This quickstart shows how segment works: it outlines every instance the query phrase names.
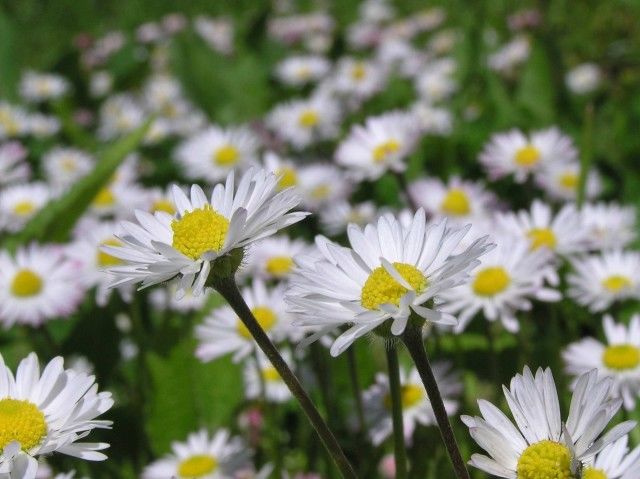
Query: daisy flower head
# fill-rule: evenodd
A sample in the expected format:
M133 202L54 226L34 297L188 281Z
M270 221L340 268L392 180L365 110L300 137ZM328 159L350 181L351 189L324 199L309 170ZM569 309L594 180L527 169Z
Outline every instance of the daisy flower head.
M279 80L284 84L297 87L316 82L325 77L331 68L331 64L325 57L317 55L296 55L282 60L276 67L276 74Z
M479 157L480 161L487 170L490 179L496 179L513 174L515 182L522 183L532 174L538 172L549 163L574 161L577 157L577 151L571 138L565 135L558 128L552 127L547 129L534 132L528 135L516 129L506 132L495 134L485 146Z
M445 72L438 70L427 69L418 75L415 81L415 88L422 101L428 104L433 104L445 101L451 97L459 87L456 82L449 72Z
M89 206L88 211L92 217L102 219L109 219L114 218L118 219L131 218L134 208L143 208L147 202L146 194L139 184L131 181L121 180L117 178L103 187L95 196Z
M199 344L196 350L196 356L204 362L213 360L226 354L233 353L234 363L246 358L256 348L256 344L251 334L239 317L230 306L226 305L216 309L204 320L203 324L196 327L196 334ZM287 307L284 301L285 285L281 284L269 289L261 279L255 279L252 284L242 290L242 295L260 326L275 343L285 339L291 327L291 316L286 312Z
M636 209L630 206L624 206L613 203L604 203L588 203L584 205L581 210L582 223L587 231L587 239L590 249L600 250L613 249L620 249L629 245L636 237Z
M287 386L280 375L265 355L260 353L257 361L253 358L248 358L244 366L244 377L246 396L249 399L257 399L261 397L263 384L265 399L270 402L279 403L287 402L292 396ZM286 363L291 364L290 354L285 350L282 354Z
M571 263L574 271L567 276L569 286L568 295L580 304L588 307L591 312L603 311L616 301L622 301L628 299L640 299L640 253L633 251L611 250L599 254L586 256L573 259Z
M585 95L596 91L599 87L602 81L602 71L599 66L593 63L584 63L573 68L566 74L565 81L567 86L571 92L577 95Z
M418 123L418 127L422 135L432 135L447 136L453 131L453 115L448 109L434 106L422 101L416 101L411 108L411 113L414 119Z
M59 75L48 73L39 73L32 71L24 73L19 87L21 95L26 101L34 103L47 101L59 98L65 95L68 91L70 87L69 83L66 79Z
M377 215L377 209L375 204L370 201L359 203L354 203L344 200L332 202L319 211L321 228L330 236L335 236L345 232L349 224L355 224L362 227L374 221Z
M616 323L610 315L605 315L603 319L603 328L606 341L606 345L591 336L570 344L562 353L567 373L573 376L578 376L593 369L597 369L599 376L612 378L612 397L622 399L625 409L629 411L635 408L636 398L640 393L640 315L634 314L631 319L628 327L621 323Z
M211 436L207 430L202 430L189 434L185 442L173 442L171 446L171 453L145 467L141 475L141 479L166 479L170 478L181 479L224 479L234 477L236 472L245 468L249 465L250 453L241 438L232 436L226 429L221 429Z
M246 257L246 265L243 269L243 273L268 280L272 279L281 280L289 278L294 268L294 262L293 258L297 255L305 251L308 247L307 243L299 239L292 239L285 235L281 235L263 239L255 243L248 249Z
M333 87L337 93L346 97L355 97L360 100L369 98L384 88L387 77L387 72L375 62L346 57L340 60L337 65L333 78Z
M234 171L228 174L225 184L216 184L209 201L200 186L192 185L190 198L178 187L173 188L175 214L171 215L163 211L158 211L152 214L139 210L135 212L139 225L128 221L122 224L125 234L120 238L124 246L103 246L104 251L114 257L124 260L125 264L109 269L116 279L112 286L140 283L145 287L171 280L179 280L178 294L183 294L186 289L191 288L196 296L202 293L210 273L232 275L242 259L243 248L251 243L272 235L279 230L303 219L307 213L290 211L299 204L299 198L292 189L278 191L278 180L276 176L261 169L250 169L241 176L236 189Z
M206 290L198 296L194 296L191 290L186 290L183 296L178 299L177 292L177 283L172 283L164 287L159 287L155 288L150 292L149 297L150 302L157 311L173 311L181 313L186 313L199 311L206 307L208 301L211 295L211 290Z
M469 428L471 436L489 455L473 454L470 461L471 465L493 476L510 479L548 479L585 477L580 473L598 452L630 431L636 425L635 421L629 421L619 424L603 434L605 428L619 409L622 401L618 399L609 399L612 383L609 379L599 379L595 370L582 375L577 381L571 401L568 420L562 420L557 392L551 370L539 368L534 376L529 368L525 367L523 374L518 374L511 380L510 388L503 387L505 397L515 421L515 425L496 406L485 400L478 401L482 417L462 416L462 420Z
M29 133L29 116L27 112L24 108L2 101L0 101L0 140L3 140L7 138L14 138Z
M95 443L77 442L96 428L110 428L111 421L95 419L113 407L113 401L109 392L99 392L95 377L69 369L64 370L63 357L53 358L41 372L36 354L32 353L21 361L14 377L0 354L0 451L4 451L0 459L0 472L21 479L35 479L38 466L37 456L52 454L56 452L91 461L101 461L107 458L101 451L109 447L107 443Z
M27 132L35 137L43 139L48 138L58 133L61 128L61 124L58 118L54 116L37 113L32 113L27 119Z
M278 177L278 188L281 190L288 188L297 186L299 182L299 166L291 159L281 157L273 152L269 151L265 153L263 160L264 166L267 171L272 172Z
M25 181L29 178L31 171L29 164L25 160L27 155L27 151L21 143L16 141L7 142L0 145L0 187Z
M497 246L481 258L481 263L470 272L470 281L443 293L441 307L443 311L456 315L458 323L455 327L456 332L462 332L477 313L481 312L488 321L499 320L507 331L514 332L519 331L519 323L516 317L516 312L530 310L532 306L531 300L550 301L557 301L562 298L559 292L544 285L545 269L554 267L549 264L552 256L548 250L542 249L531 251L528 242L523 239L509 236L500 236L495 241Z
M0 231L5 230L11 232L19 231L35 214L45 206L51 197L51 193L50 189L46 184L39 182L34 183L20 184L12 185L0 190Z
M512 76L517 68L527 60L530 54L531 48L530 40L525 35L519 35L514 38L488 57L488 65L491 69L501 73L506 76Z
M90 172L93 168L95 161L90 155L83 151L75 148L70 148L56 147L45 154L42 158L42 168L49 184L56 190L60 190L72 185L76 181Z
M118 94L108 98L102 103L99 113L99 124L97 134L100 139L105 140L109 140L115 138L132 131L143 123L147 117L143 107L138 100L138 99L129 94Z
M400 367L400 376L402 411L405 438L405 442L410 442L417 424L421 424L427 426L436 424L434 413L428 396L417 370L414 366L409 372ZM383 373L378 373L372 386L363 392L363 406L371 440L374 445L378 446L392 434L393 428L391 413L391 395L388 376ZM456 373L448 362L435 362L432 366L444 403L448 416L454 415L458 408L458 397L462 390L462 385Z
M366 120L365 125L357 125L353 126L347 138L341 142L335 154L336 163L344 167L358 180L364 179L375 180L382 176L386 171L401 172L405 170L406 166L405 162L406 158L414 149L419 138L419 134L415 122L410 113L395 111L375 117L370 117Z
M178 162L184 169L186 175L194 179L202 179L212 183L218 182L226 177L229 172L235 169L245 169L255 163L258 144L257 138L247 129L243 127L223 129L216 126L212 126L196 134L179 145L176 151L175 156Z
M597 454L590 464L583 468L583 479L634 479L640 476L640 446L629 452L628 443L628 436L626 435L608 445Z
M343 171L337 167L329 163L313 163L299 168L298 173L298 183L297 191L302 197L302 206L312 211L317 211L336 201L345 200L350 194L353 188L353 184L345 176Z
M580 178L580 164L576 161L571 161L567 162L554 162L550 163L540 170L536 175L536 182L545 192L551 199L561 201L576 201L577 197ZM588 175L585 190L585 198L592 199L598 196L602 190L602 186L600 176L596 171L591 170Z
M349 328L335 340L331 348L331 355L336 356L348 348L355 339L375 330L382 334L401 335L404 331L411 314L429 322L453 325L457 322L451 315L437 310L436 297L467 280L468 271L476 265L480 256L493 246L487 243L487 237L479 238L460 254L451 255L470 227L449 227L445 221L427 225L424 210L419 208L408 225L403 225L390 213L379 218L376 224L369 224L363 229L355 225L350 225L347 232L351 248L343 247L319 235L315 240L321 259L313 255L299 255L296 259L298 267L293 276L287 299L292 312L298 315L297 324L319 330L309 340L316 339L324 334L344 326Z
M53 246L40 246L32 244L17 250L14 256L5 251L0 251L0 321L6 329L15 324L38 326L48 320L67 316L74 312L84 295L84 290L78 278L79 267L65 258L62 250Z

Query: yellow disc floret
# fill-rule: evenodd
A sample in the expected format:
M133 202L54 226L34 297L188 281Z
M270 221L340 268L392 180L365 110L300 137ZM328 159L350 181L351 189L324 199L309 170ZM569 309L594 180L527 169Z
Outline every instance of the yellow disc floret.
M352 68L351 72L351 76L354 80L359 81L363 80L366 76L367 71L365 66L364 64L359 62L355 64Z
M398 152L400 149L400 143L394 139L389 140L380 144L374 148L372 153L374 162L379 163L384 161L391 155Z
M418 385L412 384L401 385L401 392L400 392L402 407L405 410L418 405L426 395L424 388ZM384 399L384 404L387 409L391 409L392 406L390 394L387 394Z
M529 231L527 235L530 241L531 249L534 250L544 247L548 248L552 250L557 246L557 240L555 234L551 229L547 228L534 228Z
M515 155L515 160L516 164L522 167L531 167L535 165L540 160L541 156L540 151L533 145L529 144L522 148L517 151Z
M307 128L312 128L318 125L319 121L319 117L318 113L314 110L309 109L303 111L298 118L298 122L300 126Z
M582 479L608 479L607 475L603 470L599 469L595 469L591 467L588 467L583 470L582 477Z
M238 149L232 145L225 145L214 152L213 159L214 163L219 166L228 167L232 166L236 164L240 158L240 153Z
M119 265L124 262L120 259L115 257L99 249L96 258L96 262L99 267L107 267ZM112 239L108 239L102 242L101 245L112 246L122 246L122 242L114 238Z
M571 455L569 449L565 445L548 440L543 440L527 447L521 455L517 464L517 479L573 479L570 466L571 464Z
M115 197L113 193L110 188L106 187L101 189L98 194L94 197L93 201L93 205L97 207L107 207L112 206L115 202Z
M577 174L570 172L562 174L559 178L559 184L564 188L568 190L575 191L578 185L579 178Z
M267 382L273 382L280 381L281 377L277 370L274 367L270 366L261 371L263 379Z
M621 291L630 287L632 283L631 283L630 279L625 276L621 275L611 275L602 281L602 286L610 292L615 293L621 292Z
M474 292L480 296L493 296L505 290L509 285L511 280L510 276L504 268L500 267L489 267L479 271L476 275L472 285Z
M251 310L258 323L265 332L269 331L277 324L277 316L272 309L264 306L258 306ZM247 340L252 340L252 335L242 321L238 318L237 325L238 333Z
M381 266L374 269L367 279L361 291L361 303L363 307L372 310L377 309L383 304L393 304L398 306L402 296L409 290L400 284ZM415 266L408 264L396 262L392 264L402 277L415 291L419 292L425 289L428 283L427 278Z
M178 474L181 479L196 479L214 472L218 466L217 460L212 456L204 454L199 455L194 455L180 462L178 469Z
M634 345L628 344L622 344L609 346L604 350L602 358L604 364L607 368L622 371L622 370L635 369L640 365L640 349Z
M43 281L40 275L29 269L21 269L14 276L11 286L11 290L14 296L26 298L39 294L43 286Z
M16 441L20 443L20 446L23 451L28 451L40 444L47 432L47 426L44 415L37 406L26 400L21 400L9 398L0 399L0 450L4 449L10 442Z
M173 216L176 212L175 208L172 202L166 199L159 199L153 203L151 208L151 212L163 211Z
M174 220L171 225L173 233L173 239L172 246L186 256L194 260L200 258L203 253L210 251L218 251L223 247L229 226L229 221L223 216L217 212L209 205L185 213L182 218Z
M327 198L331 192L331 187L327 184L321 184L311 189L310 194L311 198L318 200L323 200Z
M276 171L276 174L279 178L278 185L278 189L282 190L291 187L296 186L298 182L297 172L291 167L282 167Z
M18 202L14 205L13 210L14 214L21 216L27 216L32 214L36 210L36 205L32 202L28 200Z
M267 260L265 268L268 273L275 277L279 278L287 275L292 269L294 264L293 259L289 256L281 255L283 256L276 256L272 257Z
M443 213L453 216L463 216L468 215L471 211L469 198L463 190L458 188L453 188L448 191L443 200L440 207Z

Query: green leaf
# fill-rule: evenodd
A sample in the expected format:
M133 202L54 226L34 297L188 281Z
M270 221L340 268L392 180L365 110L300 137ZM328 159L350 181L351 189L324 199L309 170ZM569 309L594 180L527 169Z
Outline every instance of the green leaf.
M523 70L519 87L516 95L516 99L519 105L525 109L539 125L545 125L553 121L554 117L554 88L549 61L543 48L537 44L532 49L531 55Z

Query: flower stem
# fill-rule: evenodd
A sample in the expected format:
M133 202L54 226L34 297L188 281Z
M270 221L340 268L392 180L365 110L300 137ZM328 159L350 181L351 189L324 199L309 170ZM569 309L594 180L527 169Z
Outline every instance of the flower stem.
M592 151L593 135L594 113L593 103L589 102L585 108L584 117L581 148L580 163L580 173L578 185L576 202L578 209L582 208L587 195L588 177L591 166L593 153Z
M425 387L432 406L441 435L455 472L457 479L470 479L466 466L463 460L458 446L434 375L428 359L422 338L421 330L419 327L409 324L403 334L402 339L408 350L414 362Z
M396 471L396 479L406 479L407 475L407 462L403 422L402 409L402 400L399 365L396 344L387 344L385 348L387 359L391 400L395 459Z
M350 383L351 381L354 397L354 401L361 434L366 434L366 423L364 415L364 409L362 399L361 387L358 375L357 366L357 361L354 344L346 350Z
M355 479L357 476L333 434L295 375L291 370L269 338L257 321L241 295L233 277L219 278L213 280L213 286L229 304L249 331L260 348L270 361L302 408L342 475L346 479Z

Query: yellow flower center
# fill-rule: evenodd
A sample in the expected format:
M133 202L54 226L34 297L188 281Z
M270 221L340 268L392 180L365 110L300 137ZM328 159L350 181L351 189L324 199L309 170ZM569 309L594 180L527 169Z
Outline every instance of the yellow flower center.
M311 76L311 69L307 66L302 66L297 70L296 74L299 80L308 80Z
M275 325L277 321L277 316L269 307L259 306L251 310L258 323L265 332L270 331ZM247 340L252 340L252 335L241 320L238 318L237 327L238 333Z
M178 473L181 479L194 479L199 478L211 473L216 470L218 465L217 461L213 456L202 454L200 455L194 455L182 461L178 467Z
M119 265L124 262L120 259L115 257L99 249L98 250L96 260L97 265L101 267L107 267ZM113 239L109 239L102 242L101 245L112 246L122 246L122 242L114 238Z
M362 63L358 63L353 66L353 67L351 71L351 75L354 80L359 81L363 80L366 76L366 68Z
M374 162L379 163L384 161L391 155L399 151L400 147L400 144L397 140L392 139L380 144L373 149L373 158Z
M223 247L229 226L229 222L225 217L218 213L208 204L204 208L200 208L187 212L179 219L174 220L171 224L173 235L173 239L172 246L186 256L194 260L199 258L205 253L209 251L218 251Z
M108 187L104 187L106 188L101 189L99 193L94 197L93 201L93 205L100 207L107 207L113 205L115 202L115 197L112 191Z
M19 442L22 450L27 452L40 444L47 432L47 426L44 414L40 411L36 405L26 400L21 400L8 398L0 399L0 450L4 449L8 444L14 441Z
M539 150L533 145L529 144L522 148L517 151L515 155L515 160L516 164L522 167L531 167L535 165L540 159L541 155Z
M511 280L510 276L504 268L500 267L488 267L478 272L475 277L472 286L475 293L480 296L493 296L505 290L509 285Z
M544 440L527 447L520 457L517 464L517 479L573 479L570 466L571 462L571 455L569 450L565 445L548 440Z
M276 170L276 175L278 178L278 189L283 190L289 188L298 184L298 174L295 169L285 166Z
M310 191L310 195L313 199L320 200L326 199L329 195L331 191L331 187L330 186L326 184L322 184L315 187Z
M559 178L559 182L560 186L568 190L575 191L577 187L579 178L577 174L571 173L563 173Z
M632 285L631 281L628 277L621 275L611 275L602 281L602 286L610 292L615 293L621 292L623 290L628 288Z
M37 295L42 290L43 284L42 278L35 272L29 269L20 269L14 277L11 287L12 292L14 296L23 297L29 297Z
M316 126L319 122L319 117L318 113L314 110L309 109L302 112L299 117L298 120L299 125L306 128L312 128Z
M4 109L0 109L0 126L2 126L9 137L14 136L18 134L20 129L19 125L15 119L12 115L10 111Z
M422 401L426 394L424 389L418 385L413 384L401 385L401 400L402 408L406 410L417 405ZM387 394L384 399L384 404L387 409L391 409L392 405L391 400L391 395Z
M162 211L172 215L174 215L176 212L175 208L172 202L166 199L159 199L153 203L151 210L153 212Z
M77 168L77 164L75 159L72 157L65 157L61 160L60 165L61 169L66 172L70 173L75 172Z
M534 228L528 232L528 237L530 241L532 250L536 250L542 247L544 247L554 250L557 244L557 240L554 233L551 229L547 228Z
M232 145L225 145L217 150L214 154L213 160L215 164L219 166L228 167L235 165L238 161L240 157L240 154L238 149Z
M275 256L267 260L265 270L270 274L275 277L281 277L285 276L292 270L294 263L292 257L281 255L283 256Z
M361 303L363 307L372 310L377 309L383 304L393 304L398 306L403 295L409 291L400 284L381 266L374 269L367 279L361 291ZM392 264L402 277L415 291L419 292L425 289L428 283L427 278L415 266L408 264L396 262Z
M35 211L36 207L34 203L28 200L24 200L26 201L21 201L15 204L13 208L13 212L17 215L22 216L26 216L30 215Z
M602 358L604 364L607 368L617 370L623 370L634 369L640 365L640 351L637 347L630 344L608 346L604 351Z
M599 469L595 469L591 467L587 467L587 468L583 470L582 479L608 479L607 475L603 470Z
M263 378L266 382L276 382L281 380L281 377L277 370L273 367L271 366L262 370L262 374Z
M464 216L469 214L471 210L468 196L462 189L454 188L447 192L441 204L441 209L445 214L453 216Z

